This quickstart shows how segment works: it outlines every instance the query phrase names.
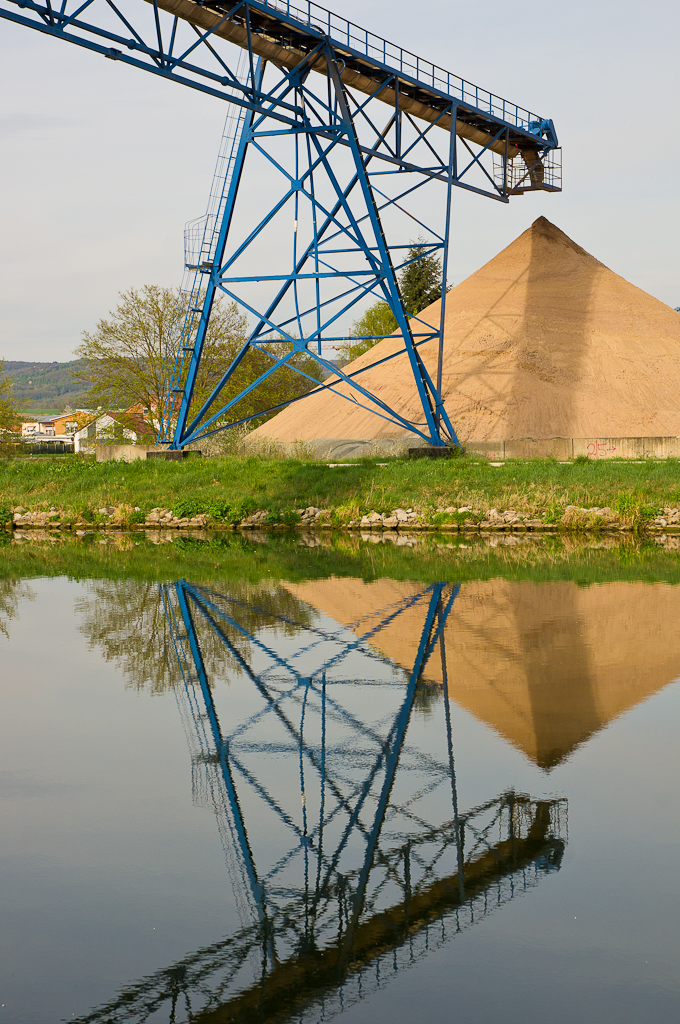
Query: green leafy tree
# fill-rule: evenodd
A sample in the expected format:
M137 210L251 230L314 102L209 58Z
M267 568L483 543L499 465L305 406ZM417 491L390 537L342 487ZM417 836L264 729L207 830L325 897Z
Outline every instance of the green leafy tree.
M408 264L401 273L399 281L404 306L409 316L417 316L421 311L441 297L442 281L442 271L441 260L433 253L428 254L428 248L424 243L420 242L409 247L407 256Z
M129 579L117 580L92 580L87 585L87 596L75 600L75 611L80 619L80 630L92 648L99 648L107 662L115 665L122 673L128 687L160 694L170 689L178 670L176 656L161 594L157 584ZM297 628L289 623L272 620L273 615L285 616L292 622L312 624L316 614L304 603L280 585L272 582L251 584L242 579L229 582L229 599L240 599L239 621L241 626L254 632L266 626L277 636L292 636ZM202 616L197 616L194 623L207 675L211 685L240 676L243 668L226 645L206 623ZM251 644L236 627L223 622L224 634L247 660ZM4 630L1 616L11 617L12 607L4 596L0 580L0 633ZM210 584L213 592L221 590L220 583L215 581Z
M164 402L164 377L170 368L165 365L167 342L171 335L177 336L186 312L186 302L176 289L148 285L120 293L120 302L107 319L102 319L92 333L85 332L76 353L83 362L73 372L87 387L86 400L92 407L107 409L128 409L156 424ZM194 393L194 409L209 395L245 342L247 335L247 320L235 302L227 302L217 297L214 303ZM238 419L308 392L314 385L287 366L276 372L233 410L233 419ZM247 354L220 397L226 402L258 377L272 363L265 353L253 350ZM297 354L289 361L318 379L317 364L303 354ZM286 342L279 342L269 346L276 359L286 351Z
M259 416L255 414L290 401L309 392L323 379L321 367L314 359L302 352L297 352L290 356L287 362L276 370L262 383L230 410L228 420L240 420L248 416L256 416L252 421L253 427L265 421L276 413ZM220 394L220 400L225 404L266 371L272 363L290 353L292 346L290 342L270 336L264 345L265 352L257 347L250 349L229 381Z
M422 241L411 245L407 252L408 264L399 275L399 284L405 309L410 316L416 316L429 305L441 297L442 279L441 260L435 255L428 252L428 246ZM362 316L352 324L350 338L340 347L339 355L341 366L359 357L381 340L397 330L397 322L388 303L381 300L370 306Z
M94 332L85 332L76 353L84 362L73 374L88 387L86 398L90 406L109 409L137 407L140 413L147 411L154 413L163 405L164 362L168 338L175 327L183 321L187 302L181 301L177 290L148 284L140 289L132 288L119 294L120 302L107 319L100 320ZM202 386L198 390L197 396L219 378L228 356L239 348L245 338L246 322L234 302L227 304L217 301L214 306L202 363Z
M35 599L35 592L25 582L9 579L0 579L0 634L9 637L9 621L17 616L19 611L19 605L21 601L31 601Z
M342 345L339 352L339 358L343 365L357 358L372 347L385 336L392 334L397 328L397 321L388 303L384 301L378 301L367 309L363 315L352 324L350 336Z
M0 360L0 448L3 454L9 454L9 446L11 442L19 440L18 429L22 420L23 403L15 396L13 379L4 375L4 360Z

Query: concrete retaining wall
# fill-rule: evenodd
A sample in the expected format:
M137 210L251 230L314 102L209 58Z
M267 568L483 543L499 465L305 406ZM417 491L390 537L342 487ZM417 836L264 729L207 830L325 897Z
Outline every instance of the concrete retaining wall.
M399 456L405 454L408 448L418 444L418 439L412 436L408 436L402 439L376 439L370 440L331 438L323 438L294 442L277 441L266 438L246 438L244 443L246 450L263 455L274 454L280 457L305 459L334 460Z
M146 459L147 452L154 451L165 451L165 448L159 448L155 445L111 444L98 444L96 447L96 458L97 462L113 461L121 461L130 462L140 459Z
M464 443L467 451L480 454L490 459L499 460L515 458L539 458L552 457L562 461L569 461L582 454L593 459L625 458L632 459L680 457L680 437L668 436L664 437L640 437L521 439L477 442L473 440Z
M680 457L680 437L658 437L566 438L477 441L472 440L464 442L466 450L492 460L539 458L552 457L560 461L569 461L582 454L594 459L621 458L634 459ZM318 439L295 443L271 442L251 446L255 454L259 448L264 455L276 448L280 456L332 460L367 457L385 457L402 455L418 442L411 437L401 439L358 440L354 439ZM147 452L166 451L154 445L136 445L113 444L96 446L97 462L116 460L128 462L146 458Z
M468 452L499 461L515 458L541 458L552 457L560 461L569 461L579 455L587 455L595 460L606 458L627 458L632 459L680 457L680 437L664 437L565 438L498 440L484 441L464 440L464 446ZM328 460L354 459L364 457L398 456L406 454L408 449L419 444L418 438L408 436L402 439L381 439L367 440L330 438L293 442L260 441L259 445L246 439L246 446L266 454L276 452L279 456Z

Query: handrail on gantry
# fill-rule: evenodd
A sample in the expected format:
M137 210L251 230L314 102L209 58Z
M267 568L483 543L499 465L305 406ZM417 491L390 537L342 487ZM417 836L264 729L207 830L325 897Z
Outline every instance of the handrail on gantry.
M495 139L498 129L512 128L508 143L508 155L512 158L527 150L551 149L558 145L552 122L467 81L308 0L302 8L283 0L146 0L171 14L282 66L292 68L322 40L327 39L346 66L340 70L344 84L448 130L451 124L450 109L452 101L457 105L456 134L503 154L507 153L505 139ZM313 70L325 73L323 57L312 63Z
M531 131L531 125L540 125L541 119L537 115L451 73L399 46L308 0L301 7L286 0L261 0L261 6L294 18L309 27L320 28L326 33L333 44L340 47L346 46L357 55L361 54L380 66L407 75L424 87L430 86L437 91L499 118L519 128L525 128Z

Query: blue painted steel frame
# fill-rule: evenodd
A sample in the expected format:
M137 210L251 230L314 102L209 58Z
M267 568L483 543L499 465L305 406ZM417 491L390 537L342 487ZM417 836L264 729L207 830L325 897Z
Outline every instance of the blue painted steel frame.
M178 449L203 437L233 408L300 351L316 359L326 370L355 389L378 415L412 432L432 444L459 443L441 399L442 338L446 292L443 286L440 330L420 330L419 343L439 337L437 388L433 383L416 347L417 343L401 295L380 218L380 214L334 54L327 43L322 49L335 97L328 104L329 119L335 137L327 142L328 126L314 127L305 113L299 126L317 149L305 174L301 178L299 165L290 177L290 192L262 217L249 237L224 264L223 260L248 147L267 133L258 130L264 119L247 114L241 129L235 166L228 190L213 263L205 293L201 317L193 345L187 343L186 329L175 359L159 440L170 441L169 432L178 396L182 397L170 447ZM342 229L349 245L354 241L356 250L363 255L370 270L348 273L349 294L359 292L359 297L379 288L395 317L413 373L425 421L422 429L404 417L322 356L321 346L323 329L338 319L337 311L324 321L318 285L322 278L343 276L339 270L328 274L326 260L319 265L320 244L329 228L339 234L338 212L343 211L351 227ZM320 226L315 223L314 236L291 274L283 276L280 290L263 315L251 307L259 323L211 393L188 423L197 374L207 336L210 313L218 288L243 305L243 297L234 292L234 285L264 278L226 277L226 273L295 191L302 191L326 216ZM268 353L262 338L264 330L276 329L292 345L287 355L273 360L267 370L216 411L210 412L218 397L252 347ZM300 279L316 281L317 329L302 340L284 331L289 323L273 320L276 309L291 289L295 290ZM352 154L355 172L347 188L342 189L331 167L330 153L341 140L347 143ZM317 61L321 49L312 53L304 66L287 75L282 95L296 94L298 107L305 107L304 81L312 61ZM329 212L314 199L313 174L321 166L336 188L336 204ZM449 240L450 188L454 175L455 137L450 132L445 229L439 246L428 247L430 252L439 247L443 250L445 266ZM361 227L349 196L356 187L361 191L363 218L369 222L370 239ZM256 88L262 88L263 62L258 61L255 73ZM304 264L312 257L316 261L312 273L303 274ZM362 272L368 280L356 283ZM334 387L334 393L349 397ZM305 188L308 178L313 184Z
M177 599L185 629L201 694L215 749L219 758L221 774L224 782L236 827L242 859L250 885L254 903L258 909L258 916L262 922L266 919L262 888L253 859L229 763L227 746L224 741L207 677L193 619L184 588L180 583L175 586Z
M446 584L439 583L432 586L430 600L422 630L418 649L402 705L393 727L387 754L383 784L378 801L372 830L367 840L364 862L353 899L354 906L351 924L345 937L345 948L348 955L363 906L367 884L394 780L405 735L410 719L417 686L427 662L443 632L450 611L459 591L460 585L454 587L446 606L442 609L442 594ZM439 623L435 630L435 618ZM454 775L451 784L455 786Z
M554 123L443 70L376 36L378 47L368 45L369 33L359 29L360 39L351 32L358 27L309 2L304 11L269 0L243 0L233 3L177 3L165 4L163 0L145 0L153 8L153 25L151 33L128 9L129 3L107 0L62 0L57 6L49 0L1 0L0 17L81 46L114 60L118 60L220 98L246 106L252 106L252 89L242 84L213 48L214 66L220 66L220 73L200 63L206 49L212 48L220 37L231 38L223 31L237 20L247 25L247 49L254 50L251 68L257 56L257 32L250 26L251 14L265 14L278 25L299 32L302 28L307 39L322 41L328 39L344 60L357 57L365 68L379 73L383 82L390 76L396 76L401 86L419 90L429 97L462 104L479 122L511 128L517 145L522 138L538 147L553 148L558 146ZM178 23L186 19L198 37L181 53L176 53ZM329 20L329 32L309 16L312 9L342 22L346 29L338 36ZM204 19L213 13L212 23L199 31L191 10ZM174 8L178 13L168 19L169 29L163 36L161 17ZM224 88L240 90L243 96L225 97ZM149 9L135 0L135 14ZM272 115L286 121L284 112ZM89 21L80 17L87 9ZM96 17L102 11L107 17Z
M179 676L171 671L175 688L191 694L195 728L203 756L218 769L226 800L235 801L244 841L234 832L232 839L241 858L251 863L255 879L255 921L215 943L194 951L175 963L120 989L114 999L77 1019L83 1024L108 1024L111 1020L141 1023L168 1009L167 1019L175 1020L179 996L185 996L187 1013L201 1019L207 1001L208 1014L228 1017L243 994L243 966L255 951L258 967L253 988L265 986L268 973L289 962L293 984L298 984L310 950L325 953L338 949L338 971L331 984L342 991L353 961L345 927L350 929L362 891L366 893L366 884L354 886L354 899L350 899L353 886L341 890L343 871L337 872L330 894L341 912L343 902L347 908L330 943L324 944L325 935L313 932L319 921L318 890L324 886L317 874L316 891L313 895L305 869L304 887L288 884L284 899L291 893L305 896L304 917L286 914L291 904L283 906L284 914L276 915L276 898L282 896L281 889L267 901L267 886L259 882L244 820L231 774L223 775L221 750L229 761L228 743L218 721L203 658L194 608L256 686L283 723L294 741L288 751L298 748L301 766L303 757L309 759L322 780L322 792L332 789L333 777L326 767L326 693L325 670L345 655L341 651L331 657L308 678L299 674L294 688L274 697L217 621L220 617L250 645L259 637L252 629L239 623L238 612L252 610L266 614L287 627L297 624L290 618L228 596L232 614L225 614L214 601L226 597L182 581L160 586L169 632L179 668ZM473 910L478 888L466 894L464 878L466 863L474 865L476 849L496 857L498 872L485 872L484 892L493 891L495 899L487 901L489 912L501 904L499 879L508 879L507 898L527 890L527 868L533 866L532 879L558 869L564 848L559 821L567 801L533 801L510 790L459 815L458 809L443 639L445 622L459 589L456 585L445 599L442 583L403 600L361 637L346 644L353 651L418 601L428 604L414 667L404 687L404 697L378 756L378 770L383 770L388 759L394 764L394 771L388 770L379 789L384 798L384 809L399 812L399 800L392 800L387 789L399 768L399 759L409 755L405 729L397 744L396 733L411 713L413 683L439 643L443 661L448 758L447 766L429 757L418 766L431 777L433 769L442 771L442 781L451 776L454 829L449 822L433 826L421 820L420 842L399 837L397 846L381 848L379 835L385 814L372 809L371 828L360 828L363 841L372 847L374 867L388 870L391 883L400 895L396 905L405 909L405 927L394 929L392 941L395 952L405 943L410 947L406 965L413 964L413 920L408 917L411 898L411 864L420 863L422 880L423 859L429 868L442 864L442 854L454 841L457 847L458 905L460 909L469 901L470 912L468 923L481 919ZM346 643L346 629L335 633L307 625L301 627L314 638L291 656L289 644L280 655L268 645L260 646L254 657L262 665L262 653L275 660L277 668L291 670L301 654L307 656L315 645L327 641ZM532 850L530 859L506 857L508 839L528 838L547 807L552 818L542 847ZM296 842L308 849L313 835L298 825L258 779L244 776L268 806L294 834ZM315 681L321 680L321 735L304 736L307 697ZM292 724L279 705L280 699L302 689L303 695L296 705L300 708L299 728ZM313 999L328 987L328 978L322 973L319 985L306 989L306 1001L297 1001L297 1010L311 1006ZM322 797L319 823L313 838L319 861L326 852L319 838L324 816ZM454 876L440 871L436 878L449 886L444 908L450 910ZM342 749L346 749L347 728L361 727L364 723L348 716L342 724ZM524 829L517 830L517 803L528 805L530 821L525 818ZM384 921L384 909L369 906L370 919ZM286 948L287 929L304 940ZM462 841L463 829L471 839L465 859ZM274 752L280 758L281 747L270 749L259 747L268 759ZM353 799L362 799L365 786L354 785ZM339 750L329 739L329 762ZM376 735L366 729L361 740L376 740ZM248 719L231 732L236 735L254 719ZM234 756L232 763L240 774L244 766ZM370 790L378 775L372 764ZM305 795L304 774L301 767L300 790ZM451 934L460 929L457 912ZM437 917L429 917L425 927L429 930ZM376 970L376 980L382 985L386 979ZM335 702L328 696L329 718ZM364 868L372 869L368 858L364 857ZM204 998L201 1010L194 1000ZM244 887L254 893L244 877ZM486 899L482 908L482 917L487 908ZM503 828L503 834L496 837L497 829ZM301 908L302 900L292 906Z
M505 171L500 186L483 165L482 157L501 152L507 168L509 148L527 159L528 188L546 188L540 160L558 144L552 122L506 102L308 2L303 9L277 0L244 0L203 4L182 0L117 0L62 0L58 8L49 0L0 0L0 17L84 47L236 104L246 113L212 267L203 298L198 330L193 337L194 310L169 362L174 365L158 439L176 449L222 430L284 407L284 403L224 422L226 415L284 365L314 381L294 364L294 355L304 352L337 377L337 386L328 388L434 445L459 443L442 401L443 332L446 291L443 287L439 329L413 330L421 324L403 306L391 254L397 250L386 242L380 211L400 203L386 195L369 178L368 163L381 160L384 174L414 173L447 186L444 226L427 253L441 251L446 283L452 184L507 202L510 194ZM321 167L336 185L337 205L324 211L326 219L293 272L278 277L226 276L243 247L222 265L247 150L251 146L273 159L259 140L278 133L257 130L270 118L281 132L311 140L316 154L308 176ZM321 345L342 339L323 333L361 297L380 294L393 311L405 348L350 374L339 372L322 354ZM189 415L215 297L218 289L237 300L259 320L256 329L198 412ZM423 422L411 423L357 381L357 375L404 352L408 355L423 414ZM337 227L339 210L348 218L353 251L361 253L373 271L321 269L318 243L330 227ZM275 322L274 313L292 288L297 303L298 284L312 280L317 284L317 330L295 338L289 321ZM261 376L214 412L220 395L247 355L255 347L273 360ZM304 83L311 69L327 76L330 90L324 123L312 124L305 110L314 107ZM235 284L282 280L277 299L262 312L234 293ZM344 278L351 284L344 307L329 318L318 289L321 281ZM277 51L283 83L270 90L263 88L263 54L271 50L271 28L284 40ZM227 38L248 52L249 74L241 81L216 45ZM332 172L333 151L337 145L350 150L357 175L344 189ZM366 109L373 99L394 105L389 126L381 132ZM275 329L291 346L291 351L278 359L268 352L262 332ZM449 160L439 158L427 137L436 124L449 132ZM431 379L418 350L420 344L438 339L436 381ZM349 94L343 77L364 77L357 88L369 97L360 103ZM402 117L416 130L416 140L404 149L401 144ZM367 146L356 131L359 119L374 130L374 140ZM462 171L456 153L457 133L470 156ZM282 207L288 195L263 218L251 241ZM477 171L487 178L485 188L464 178ZM431 150L429 162L413 152L420 142ZM181 40L182 26L196 35L187 46ZM288 175L300 195L306 190L302 179ZM304 274L304 263L314 254L315 272ZM154 15L151 29L141 24L150 7ZM393 127L397 144L390 146L385 136ZM473 139L482 149L475 153L465 139ZM360 395L360 401L340 388L342 384ZM418 127L409 110L426 119ZM367 218L371 238L359 226ZM358 194L366 212L356 213Z
M175 407L175 397L178 393L182 395L178 416L174 442L170 447L175 449L183 446L182 437L188 416L214 301L219 285L218 269L222 261L233 216L254 115L253 110L246 110L241 126L240 135L236 142L235 164L229 181L225 183L228 190L219 227L213 267L208 277L195 341L185 349L190 354L188 369L184 375L184 351L182 346L186 340L187 329L191 331L192 319L189 310L186 316L180 344L168 382L168 391L158 440L163 436L163 426L169 426ZM263 61L258 58L254 76L255 90L260 91L263 74ZM245 348L232 366L237 366L245 353ZM216 397L220 389L215 389L212 395Z

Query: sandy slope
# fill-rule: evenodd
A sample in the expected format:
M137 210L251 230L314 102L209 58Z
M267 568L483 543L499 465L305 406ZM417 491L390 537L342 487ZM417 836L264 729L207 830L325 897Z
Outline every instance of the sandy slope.
M449 293L446 312L443 393L448 412L462 440L569 437L680 435L680 314L607 269L545 218L541 218L492 260ZM328 392L290 406L254 433L285 441L318 438L370 439L404 436L405 431ZM360 376L358 380L409 419L422 422L423 418L405 354ZM367 365L402 346L397 340L387 339L350 365L351 370ZM421 348L427 368L434 374L436 352L432 342ZM438 323L439 302L421 314L427 322Z

